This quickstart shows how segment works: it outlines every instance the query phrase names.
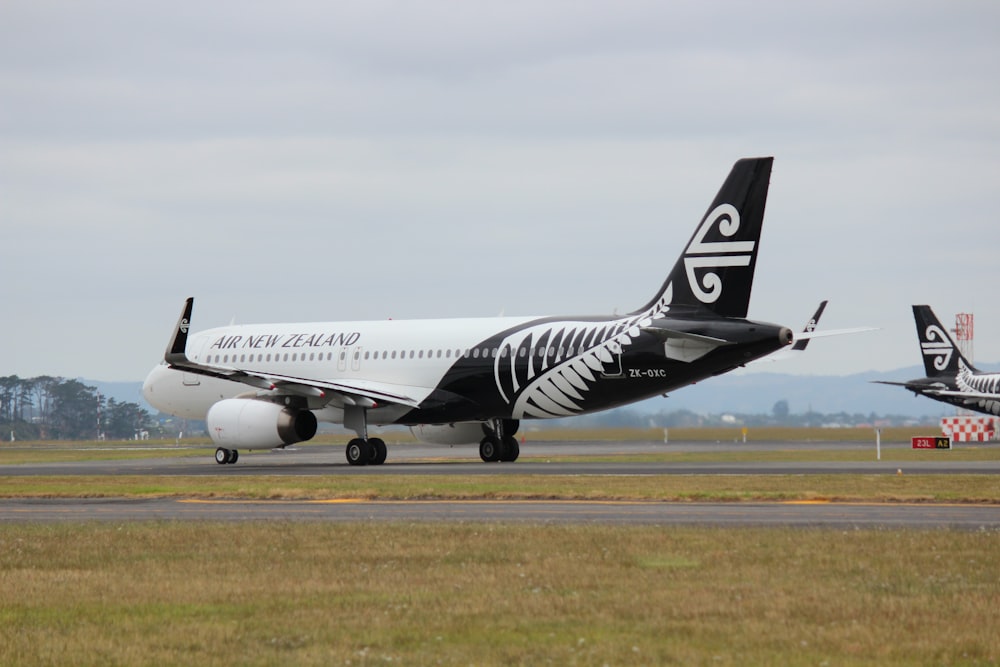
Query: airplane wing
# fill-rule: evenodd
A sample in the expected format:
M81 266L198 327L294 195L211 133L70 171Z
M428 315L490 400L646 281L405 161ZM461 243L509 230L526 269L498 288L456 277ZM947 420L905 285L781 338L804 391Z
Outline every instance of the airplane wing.
M935 389L928 389L923 392L937 396L944 396L964 398L972 400L991 400L1000 401L1000 394L993 393L971 392L957 390Z
M977 392L954 390L943 388L912 386L904 382L873 380L872 383L876 383L904 387L916 393L931 396L942 396L962 398L970 401L989 400L1000 401L1000 394L994 393Z
M810 339L841 335L852 334L876 330L874 327L861 327L827 330L817 330L816 328L828 302L827 300L823 300L812 317L806 324L802 331L795 334L792 346L780 350L770 355L756 360L750 363L772 362L784 360L795 357L805 351Z
M169 367L189 373L237 382L268 391L310 398L330 399L326 402L337 402L369 408L382 404L390 403L413 407L419 407L419 401L409 394L418 393L419 388L362 380L345 379L333 381L327 381L268 373L226 366L217 366L201 364L191 361L185 353L193 308L193 297L188 297L163 359Z
M818 330L810 332L801 332L795 335L795 341L801 340L806 341L815 338L858 333L878 330L880 328L874 327L857 327L851 328L825 330Z

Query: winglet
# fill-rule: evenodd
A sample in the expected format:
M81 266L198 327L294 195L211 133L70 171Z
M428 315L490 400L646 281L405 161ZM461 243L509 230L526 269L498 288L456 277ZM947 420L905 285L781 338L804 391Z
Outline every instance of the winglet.
M807 323L803 330L803 333L810 333L814 332L816 328L828 302L828 300L823 300L815 313ZM805 350L809 342L809 338L805 338L799 337L791 349L800 352Z
M193 297L188 297L173 333L173 337L167 347L164 358L168 364L187 364L186 348L188 335L193 308Z

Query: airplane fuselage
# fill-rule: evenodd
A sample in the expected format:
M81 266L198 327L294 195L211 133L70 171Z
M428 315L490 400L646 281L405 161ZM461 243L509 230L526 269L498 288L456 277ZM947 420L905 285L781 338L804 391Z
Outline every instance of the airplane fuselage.
M480 318L437 320L401 320L229 326L190 334L186 352L193 362L221 368L229 367L312 382L386 386L412 400L412 405L376 405L368 410L368 423L413 425L486 420L493 418L523 419L562 417L602 410L661 394L734 368L788 345L789 333L785 327L745 320L701 320L693 313L686 317L659 319L657 324L696 335L709 334L727 339L727 344L707 351L697 364L670 358L670 343L641 329L643 322L634 318ZM146 399L162 411L193 419L204 419L209 407L221 399L248 395L247 385L186 372L159 365L145 382ZM333 404L316 411L320 421L343 422L342 405ZM255 394L265 396L269 391L262 387Z

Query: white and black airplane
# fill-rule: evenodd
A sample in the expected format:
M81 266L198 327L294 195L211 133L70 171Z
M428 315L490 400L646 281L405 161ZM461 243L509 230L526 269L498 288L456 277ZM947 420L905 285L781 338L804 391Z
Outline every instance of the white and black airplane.
M914 393L963 408L991 415L1000 415L1000 373L984 373L977 370L967 361L928 305L912 305L913 313L924 364L926 376L905 382L874 381L878 383L904 387Z
M147 402L166 413L206 421L219 463L235 463L239 450L279 448L313 438L319 421L342 424L358 434L346 447L346 459L353 465L382 464L387 456L384 441L368 435L368 425L407 424L420 441L443 444L478 444L483 461L515 461L520 453L516 434L520 420L564 417L598 411L656 396L734 369L793 344L793 332L785 326L746 320L773 158L740 159L735 165L660 289L644 307L624 316L563 316L238 325L190 333L193 299L187 299L161 363L146 378L143 389Z

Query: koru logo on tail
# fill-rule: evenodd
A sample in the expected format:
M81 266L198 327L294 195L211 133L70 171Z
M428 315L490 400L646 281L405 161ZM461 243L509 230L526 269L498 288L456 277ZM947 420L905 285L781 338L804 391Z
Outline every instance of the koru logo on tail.
M944 371L949 366L954 349L952 344L942 330L936 325L930 325L926 328L924 336L925 340L921 342L922 353L926 356L936 357L933 362L934 368L940 371Z
M706 271L699 276L696 272L706 269L750 266L756 241L737 241L705 242L705 238L716 225L720 234L725 237L733 237L740 228L740 212L730 204L721 204L708 214L697 231L684 257L685 270L692 292L701 303L710 304L718 300L723 290L722 280L716 272Z

